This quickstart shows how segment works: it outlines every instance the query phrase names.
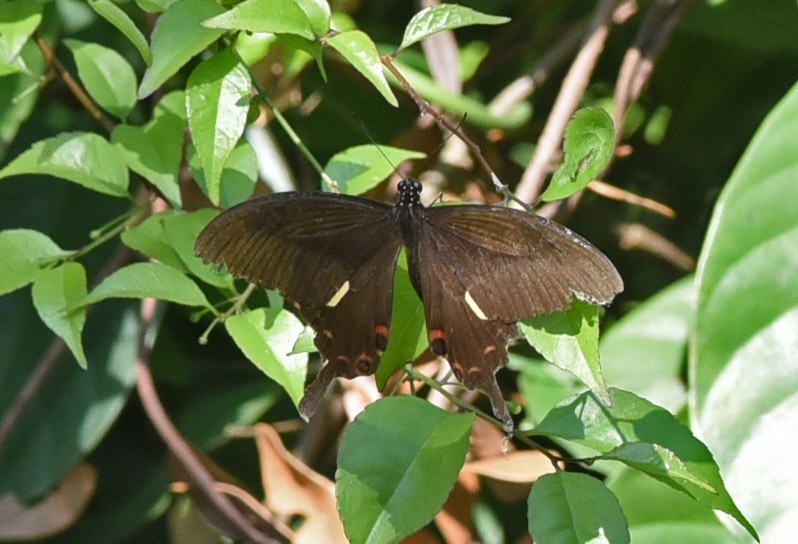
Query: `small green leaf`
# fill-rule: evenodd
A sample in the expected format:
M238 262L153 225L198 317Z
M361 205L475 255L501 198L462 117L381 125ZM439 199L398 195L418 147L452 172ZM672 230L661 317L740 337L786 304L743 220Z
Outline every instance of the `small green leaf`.
M292 354L293 346L304 329L304 325L292 313L280 308L262 308L229 317L225 322L226 329L244 355L265 374L284 388L297 408L302 397L306 378L308 357L306 353Z
M222 35L224 31L202 27L201 22L224 11L223 7L211 0L180 0L169 7L157 20L151 39L152 63L146 70L138 91L139 100L145 98L151 94L193 57Z
M707 493L717 494L717 490L709 483L705 481L698 475L693 473L673 452L659 445L642 442L624 444L600 457L603 459L618 460L672 486L674 483L683 487L689 493L689 488L696 487Z
M220 199L220 177L225 164L243 132L247 121L251 90L251 84L248 70L241 64L233 51L227 49L221 53L199 64L189 77L186 90L186 106L189 127L202 166L209 199L218 206Z
M565 401L551 411L531 434L561 438L592 449L602 454L607 454L625 444L641 442L655 444L672 452L692 475L704 482L706 486L689 486L683 481L667 478L662 480L673 488L683 492L704 504L729 514L746 527L750 525L735 504L725 487L718 467L708 448L699 440L670 413L648 401L624 390L612 388L613 406L602 405L591 393L583 393ZM706 487L712 488L715 492L707 492Z
M109 142L96 133L66 133L34 143L31 148L21 154L0 171L0 178L25 174L44 174L62 178L103 194L119 197L128 197L127 191L129 180L128 171L120 154Z
M110 298L133 298L137 299L154 298L188 306L202 306L208 308L212 308L205 296L193 281L181 272L167 265L159 263L134 263L118 270L106 278L82 300L77 304L81 306L92 304Z
M406 364L411 362L426 349L428 343L423 306L410 281L405 249L403 248L398 257L393 286L393 309L388 346L381 358L375 376L378 388L383 389L391 375L397 370Z
M528 514L529 530L537 544L571 544L624 544L630 542L628 525L618 501L614 494L597 479L586 474L565 472L542 475L534 484L528 500Z
M206 283L224 289L231 289L233 278L227 273L222 273L213 265L203 263L196 255L194 251L194 244L200 232L217 214L215 210L208 208L165 216L162 221L166 237L180 258L184 266L194 275Z
M301 8L306 15L313 31L316 36L322 36L326 35L330 28L331 9L328 0L295 0L296 4Z
M89 0L89 4L92 9L126 36L136 48L144 61L148 66L152 61L152 55L146 40L144 36L129 16L120 8L110 0Z
M25 44L41 22L43 5L41 3L28 0L12 0L4 3L0 12L0 33L2 43L0 61L10 63L19 56Z
M577 111L565 130L564 146L565 160L554 174L551 183L540 198L546 202L565 198L582 189L596 177L610 161L614 151L614 124L608 113L601 108L589 107Z
M520 323L520 328L530 344L547 360L556 366L571 373L583 382L604 402L610 404L612 400L601 372L598 347L598 312L597 307L587 302L576 299L568 310L526 319Z
M82 368L86 368L88 363L84 352L81 337L86 317L86 307L79 307L71 311L68 310L86 296L87 291L85 270L81 264L76 262L70 262L46 271L37 279L32 288L32 295L33 303L42 321L57 335L64 340Z
M484 14L466 7L453 4L441 4L428 7L415 14L406 27L402 41L398 51L420 41L429 36L442 31L467 26L480 24L491 25L503 24L509 21L509 18Z
M398 102L392 92L383 72L381 63L377 49L372 40L362 31L355 30L338 34L328 39L327 43L337 51L375 87L392 106L398 106Z
M204 21L203 25L208 28L233 29L254 32L284 33L298 35L310 40L315 39L314 27L320 23L318 12L313 14L314 23L296 0L245 0L228 11ZM329 17L326 24L329 28Z
M151 216L136 226L122 232L121 239L124 244L146 256L168 265L182 272L188 272L187 268L167 237L163 224L165 218L183 213L176 210L168 210L161 213Z
M24 286L36 280L43 272L42 261L66 256L68 253L59 248L49 237L39 231L24 229L0 230L0 295L6 294Z
M352 543L385 544L398 541L427 524L441 508L454 485L469 446L469 437L475 415L446 412L417 397L404 396L384 398L368 406L346 429L339 452L336 485L339 512L347 536Z
M404 160L418 159L426 157L425 153L386 146L369 144L352 147L338 153L332 157L325 168L325 172L334 180L338 182L341 192L345 194L354 195L362 194L372 188L392 174Z
M220 207L224 209L248 199L253 193L259 175L257 157L251 144L245 139L241 139L231 153L222 171L220 178ZM186 161L197 183L207 196L207 188L205 182L205 177L194 146L189 145L186 150Z
M91 96L102 108L118 118L124 120L132 110L136 102L136 77L132 67L120 54L113 50L95 43L89 43L74 39L65 39L64 44L72 51L80 79Z
M170 114L164 114L156 117L144 126L117 125L112 133L111 140L125 160L129 168L157 187L172 206L178 208L182 206L178 177L183 148L183 124L178 116Z

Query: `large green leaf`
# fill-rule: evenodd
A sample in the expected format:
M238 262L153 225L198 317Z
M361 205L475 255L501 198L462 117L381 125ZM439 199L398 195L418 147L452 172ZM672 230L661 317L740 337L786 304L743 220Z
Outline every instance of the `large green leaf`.
M180 0L172 5L158 18L151 37L152 63L145 72L138 91L139 99L145 98L151 94L193 57L221 36L225 31L203 27L201 23L205 20L224 11L223 7L211 0Z
M358 30L352 30L335 35L328 39L327 43L338 52L375 87L391 105L398 106L398 101L392 92L383 72L382 66L376 46L368 35Z
M468 449L470 432L474 419L473 414L458 414L446 412L417 397L402 396L384 398L370 405L349 426L345 432L338 458L336 477L336 490L339 511L347 536L352 543L386 544L396 542L413 533L431 520L440 509L454 485Z
M194 145L203 168L205 184L209 198L213 203L218 205L220 201L220 179L222 171L244 130L250 106L250 94L251 84L248 69L239 62L237 55L230 48L199 64L189 77L186 90L186 111Z
M306 353L290 354L298 336L304 330L304 326L292 313L280 308L262 308L230 317L225 321L226 329L243 353L265 374L284 388L297 408L302 397L306 378L308 357Z
M403 49L429 36L442 31L466 26L479 24L496 25L508 22L510 18L484 14L463 6L452 4L440 4L427 7L414 15L405 28L404 34L399 50Z
M613 388L611 392L613 399L613 406L606 406L589 393L583 393L564 402L550 412L531 433L567 440L628 464L707 505L730 514L755 535L753 528L737 507L725 487L719 469L707 447L699 440L669 412L627 391ZM640 461L645 452L634 451L634 447L657 453L649 455L645 463ZM672 453L678 461L668 465L665 461ZM621 448L631 448L619 454ZM685 472L692 476L686 477Z
M89 0L89 5L92 9L126 36L139 52L144 61L148 66L152 61L152 55L148 45L144 36L126 12L110 0Z
M792 522L798 515L795 493L798 488L798 475L791 441L798 416L798 275L795 270L798 262L798 183L798 86L793 88L761 125L718 200L700 258L697 273L697 302L690 363L695 423L724 470L729 486L768 543L792 540ZM763 493L761 485L766 481L778 482ZM745 541L745 535L737 528L737 541Z
M118 118L124 120L132 110L136 102L136 77L132 67L120 54L113 50L95 43L84 42L76 39L68 39L63 42L72 51L81 81L94 100L104 109Z
M112 196L126 197L129 179L128 171L120 154L107 140L97 134L75 132L77 133L64 133L38 142L7 165L0 172L0 179L23 174L44 174L62 178L73 182L95 191Z
M543 475L535 482L528 500L528 514L529 530L538 544L581 544L585 543L606 544L624 544L630 542L628 527L617 499L599 480L586 474L563 472Z
M564 311L525 319L520 324L520 329L530 343L544 358L558 367L569 372L578 378L594 392L604 402L609 404L612 400L601 372L598 347L598 311L596 306L584 301L574 299L572 306Z
M349 148L334 155L325 167L325 171L334 181L338 182L340 191L345 194L354 195L359 195L369 190L388 177L405 160L425 158L425 153L388 146L368 144Z
M20 54L25 44L42 21L42 4L25 0L12 0L4 3L0 12L0 63L10 63Z
M45 272L37 279L32 288L33 303L43 322L55 333L63 339L77 360L81 367L85 368L87 364L82 342L82 333L86 318L86 307L80 307L70 310L74 305L86 295L87 290L85 270L81 264L76 262L69 262Z
M172 206L179 208L182 203L178 181L178 177L183 148L183 127L181 119L176 115L164 114L156 117L144 126L117 125L112 132L111 140L125 160L129 168L157 187Z
M245 30L251 32L283 33L297 35L312 41L316 35L324 35L329 28L329 6L322 6L319 1L305 0L299 2L295 0L246 0L236 5L233 9L204 22L204 26L212 28Z
M92 304L110 298L134 298L141 299L150 297L189 306L202 306L207 308L211 307L205 296L193 281L181 272L167 265L159 263L135 263L117 270L106 278L89 293L79 304L84 305Z
M0 232L0 295L8 293L35 281L43 272L47 259L53 259L66 256L68 253L60 249L48 236L35 230L23 229L13 229Z

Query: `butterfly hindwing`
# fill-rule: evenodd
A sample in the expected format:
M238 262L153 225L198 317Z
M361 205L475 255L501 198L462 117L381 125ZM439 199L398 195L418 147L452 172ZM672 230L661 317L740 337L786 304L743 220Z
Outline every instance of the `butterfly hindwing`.
M388 340L391 314L393 275L401 241L394 225L391 206L369 200L317 192L293 192L252 199L228 210L212 221L199 236L195 248L204 261L223 265L233 274L268 288L277 288L291 302L316 331L315 344L328 363L307 389L299 410L306 416L311 415L330 382L337 376L352 378L360 375L373 374Z

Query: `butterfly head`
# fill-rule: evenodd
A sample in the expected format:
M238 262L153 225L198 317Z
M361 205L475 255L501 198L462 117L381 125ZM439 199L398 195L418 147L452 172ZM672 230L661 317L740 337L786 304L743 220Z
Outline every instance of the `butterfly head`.
M396 206L401 209L411 209L421 207L421 202L420 197L422 186L420 182L413 178L407 178L399 182L398 187L399 194L397 199Z

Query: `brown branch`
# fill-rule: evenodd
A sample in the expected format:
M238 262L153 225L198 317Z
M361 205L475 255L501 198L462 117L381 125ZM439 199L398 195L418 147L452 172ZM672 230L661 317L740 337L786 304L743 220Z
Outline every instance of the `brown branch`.
M635 194L620 188L599 180L593 180L587 186L587 188L600 195L613 200L625 202L629 204L639 206L669 218L673 218L677 215L673 209L659 202Z
M654 255L682 270L689 272L695 270L695 260L688 254L671 241L644 225L637 223L623 223L616 225L613 229L619 238L619 244L622 249L645 251Z
M40 33L36 31L34 39L51 71L55 72L66 85L72 93L81 104L89 113L108 133L112 132L114 125L104 114L82 87L72 76L58 59L50 46Z
M621 127L630 104L637 100L650 79L657 59L669 41L685 10L692 4L694 0L657 0L647 11L634 43L626 53L620 70L614 94L614 105L613 118L616 127ZM621 131L616 129L616 143L620 139Z
M141 305L141 329L139 337L139 348L136 362L138 378L137 383L137 391L143 407L151 422L184 472L194 491L201 494L208 504L212 506L218 515L214 520L217 526L234 539L263 544L273 544L279 542L257 531L238 509L231 503L230 499L217 489L215 479L201 462L169 418L158 396L152 376L149 369L149 360L151 349L147 339L155 317L158 301L154 299L143 299Z
M612 15L618 0L602 0L597 7L588 25L587 33L582 46L565 78L550 115L536 146L534 154L516 189L515 195L524 202L533 202L542 190L546 177L550 170L552 160L560 146L566 126L582 97L606 40L612 21Z

